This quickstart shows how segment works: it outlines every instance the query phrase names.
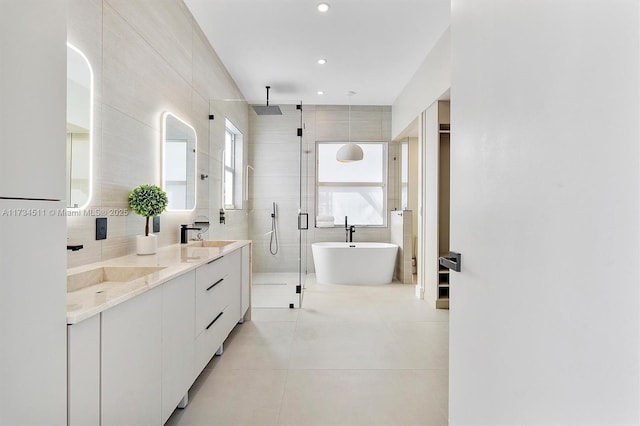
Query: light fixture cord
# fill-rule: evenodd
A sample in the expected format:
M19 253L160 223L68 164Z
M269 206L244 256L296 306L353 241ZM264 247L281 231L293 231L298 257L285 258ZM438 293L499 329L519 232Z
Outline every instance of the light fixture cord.
M349 97L349 101L348 120L348 141L350 144L351 140L351 94Z

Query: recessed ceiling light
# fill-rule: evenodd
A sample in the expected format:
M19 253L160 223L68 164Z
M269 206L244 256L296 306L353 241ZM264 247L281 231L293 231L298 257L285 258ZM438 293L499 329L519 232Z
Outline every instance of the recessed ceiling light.
M317 6L318 11L323 13L328 11L330 6L329 5L328 3L319 3Z
M317 92L318 95L323 95L324 93L324 91L320 90L318 91Z
M327 63L327 60L323 58L322 59L318 59L317 62L318 64L323 65Z

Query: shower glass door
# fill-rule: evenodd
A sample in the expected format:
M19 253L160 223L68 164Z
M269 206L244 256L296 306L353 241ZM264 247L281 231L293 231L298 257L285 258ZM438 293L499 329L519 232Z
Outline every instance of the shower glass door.
M249 239L253 240L253 261L252 304L254 308L297 308L302 307L307 269L307 229L310 222L307 214L308 200L307 194L309 163L309 150L305 148L303 133L303 111L299 101L284 101L276 99L270 104L279 106L281 114L268 115L259 113L260 109L249 107L249 126L251 130L248 142L248 193L251 209L247 211Z
M299 200L298 221L299 243L298 282L296 290L298 294L298 307L302 307L303 303L307 272L307 262L308 244L307 240L309 223L308 204L308 198L306 192L308 187L309 169L309 158L308 153L311 151L305 146L304 135L304 118L302 102L298 106L300 113L300 126L297 133L299 140Z

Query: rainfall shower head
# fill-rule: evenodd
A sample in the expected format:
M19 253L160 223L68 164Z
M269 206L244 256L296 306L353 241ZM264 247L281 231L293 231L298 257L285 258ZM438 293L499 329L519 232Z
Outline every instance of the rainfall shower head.
M262 105L254 105L253 108L257 115L282 115L282 113L279 106L275 105L269 106L269 94L270 86L266 86L267 91L267 95L266 106Z
M270 106L254 105L253 108L257 115L282 115L282 113L279 107L280 106Z

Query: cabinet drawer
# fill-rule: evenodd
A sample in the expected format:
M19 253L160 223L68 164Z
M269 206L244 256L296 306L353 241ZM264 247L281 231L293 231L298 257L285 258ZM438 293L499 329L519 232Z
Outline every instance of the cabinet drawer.
M231 273L218 278L206 287L198 291L196 295L196 336L203 332L217 314L223 311L229 304L234 283L234 279L235 274Z
M196 339L196 354L195 358L197 375L204 368L224 341L230 331L228 326L229 318L229 312L225 309L220 311L213 316L200 334Z
M200 267L196 271L196 336L200 335L213 318L228 306L233 306L228 315L239 317L239 308L235 306L239 304L240 294L240 276L241 256L240 251L235 251L215 260L208 264Z
M196 294L198 295L204 291L214 283L228 274L233 271L235 253L230 253L230 254L223 256L212 261L207 264L200 267L196 270Z

